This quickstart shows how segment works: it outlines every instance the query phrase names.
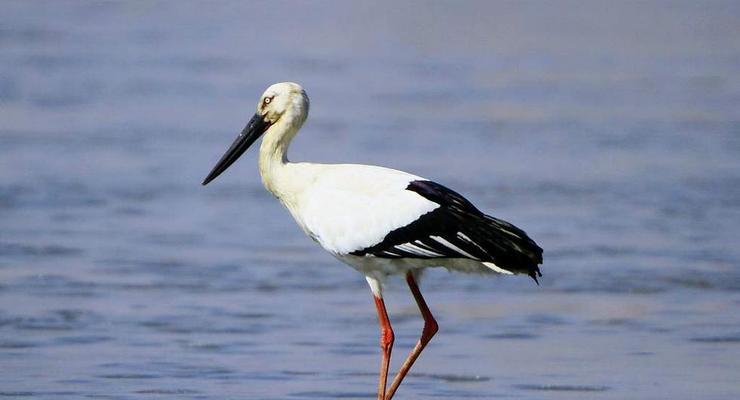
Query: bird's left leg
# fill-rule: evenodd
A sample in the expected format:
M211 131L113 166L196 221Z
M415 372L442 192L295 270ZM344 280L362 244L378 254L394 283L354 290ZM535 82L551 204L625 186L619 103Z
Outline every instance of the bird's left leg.
M426 304L417 284L413 273L409 271L406 276L407 283L416 301L424 320L424 326L421 337L404 362L395 377L386 395L385 400L391 399L406 375L422 351L438 330L438 325Z

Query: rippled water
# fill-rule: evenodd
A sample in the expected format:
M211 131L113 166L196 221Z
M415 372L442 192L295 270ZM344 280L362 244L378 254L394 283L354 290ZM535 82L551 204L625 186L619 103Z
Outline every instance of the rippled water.
M397 4L355 3L3 2L0 29L0 397L50 399L273 399L374 398L378 360L378 334L371 296L362 277L325 254L299 231L288 215L261 187L253 151L206 189L199 183L247 120L262 89L277 80L301 81L312 99L311 117L292 149L293 159L381 164L415 172L458 189L485 210L524 227L546 250L540 288L525 277L484 279L432 270L424 281L424 293L442 328L398 393L398 399L450 398L733 399L740 397L740 73L740 8L737 3L531 3ZM423 325L410 295L400 281L392 281L386 295L397 336L395 362L412 346Z

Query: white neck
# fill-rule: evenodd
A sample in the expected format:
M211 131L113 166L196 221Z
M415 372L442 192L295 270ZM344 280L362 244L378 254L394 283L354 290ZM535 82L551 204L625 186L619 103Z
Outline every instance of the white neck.
M286 113L275 123L268 129L264 136L259 153L259 168L263 183L267 190L280 199L283 199L290 189L291 178L288 175L288 166L290 163L287 156L288 149L290 144L305 120L305 116L300 115L295 116L291 113Z

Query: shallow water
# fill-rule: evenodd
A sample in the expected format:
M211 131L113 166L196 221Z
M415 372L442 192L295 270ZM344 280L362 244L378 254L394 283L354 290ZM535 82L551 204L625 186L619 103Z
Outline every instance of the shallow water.
M0 26L0 397L48 399L246 399L373 398L376 385L378 338L374 309L364 278L327 255L301 233L284 210L260 186L254 150L206 189L199 183L246 122L261 91L275 80L301 81L312 100L311 117L292 149L292 159L381 164L415 172L456 188L483 209L525 228L546 250L540 287L525 277L483 279L433 270L424 277L424 293L442 328L400 390L397 398L642 399L735 399L740 397L740 171L740 8L737 3L539 3L391 4L327 2L316 5L277 2L198 4L174 3L4 2ZM410 295L400 280L391 282L386 295L396 333L395 364L415 342L422 324Z

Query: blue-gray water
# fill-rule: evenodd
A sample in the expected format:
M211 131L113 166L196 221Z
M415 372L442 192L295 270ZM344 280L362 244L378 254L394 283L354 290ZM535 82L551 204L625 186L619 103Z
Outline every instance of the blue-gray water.
M311 117L291 149L294 160L383 164L433 178L463 193L483 209L525 228L546 250L541 287L525 277L482 278L432 271L422 286L441 328L398 393L398 399L460 398L565 399L738 399L740 394L740 9L738 2L517 2L417 3L282 2L236 3L3 1L0 14L0 397L42 399L373 399L379 358L377 322L370 293L362 276L328 256L302 234L285 210L261 187L253 150L206 189L199 183L251 115L259 95L271 82L291 80L302 83L312 99ZM393 280L385 294L397 335L394 364L398 366L423 326L405 285Z

